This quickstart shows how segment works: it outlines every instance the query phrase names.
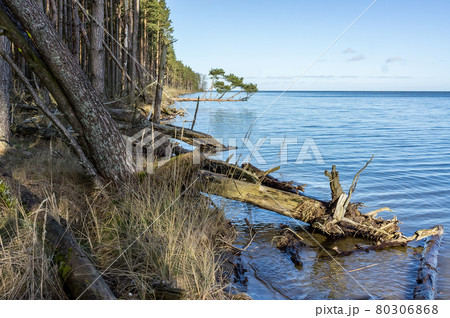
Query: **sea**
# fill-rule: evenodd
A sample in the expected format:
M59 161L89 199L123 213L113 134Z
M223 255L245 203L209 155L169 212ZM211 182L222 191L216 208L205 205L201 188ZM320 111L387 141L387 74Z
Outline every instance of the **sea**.
M389 219L397 216L403 234L410 237L415 231L441 224L445 230L438 262L438 299L450 299L450 92L286 91L260 91L245 101L231 102L200 102L194 129L210 134L226 144L236 146L237 150L221 153L218 158L232 162L250 162L264 170L279 167L272 175L283 180L306 186L304 194L325 201L330 200L329 182L324 172L336 165L344 191L348 190L356 173L373 157L372 161L361 175L351 201L363 203L362 213L388 206L392 211L381 212L379 216ZM226 206L227 215L239 231L236 246L244 250L239 260L245 270L243 279L235 281L232 287L257 299L411 299L424 241L414 242L406 247L359 253L333 259L326 256L326 251L336 246L342 250L351 249L356 243L370 243L358 238L332 240L318 233L312 233L306 224L278 214L243 203L216 198ZM277 249L274 243L283 225L288 225L313 246L301 250L302 267L295 267L288 255ZM173 123L191 129L197 102L178 102L176 106L186 108L187 114ZM250 234L245 219L250 222L256 235L249 246ZM196 98L203 93L187 95Z

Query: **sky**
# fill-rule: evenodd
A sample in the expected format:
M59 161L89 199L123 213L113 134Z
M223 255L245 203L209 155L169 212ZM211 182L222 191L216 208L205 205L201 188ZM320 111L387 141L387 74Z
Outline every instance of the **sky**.
M245 77L245 81L257 83L260 90L319 90L446 91L450 91L450 0L375 0L333 0L270 0L166 0L170 10L176 39L175 48L177 57L197 72L207 74L211 68L223 68L226 72ZM354 24L350 26L372 3L373 4Z

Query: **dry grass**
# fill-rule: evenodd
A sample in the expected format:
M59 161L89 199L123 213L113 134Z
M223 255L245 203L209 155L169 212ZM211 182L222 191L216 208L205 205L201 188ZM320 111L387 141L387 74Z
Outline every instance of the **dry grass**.
M45 246L42 235L38 234L37 224L33 217L28 215L18 203L14 203L12 206L0 200L0 299L66 299L62 286L58 277L58 270L53 264L51 258L45 251Z
M53 144L50 150L48 143L41 142L25 148L32 153L27 160L18 160L16 154L0 158L16 179L33 191L47 198L47 203L42 207L52 214L64 217L74 235L101 272L105 271L105 279L117 297L128 299L152 299L165 297L163 290L184 289L184 299L220 299L228 297L222 291L224 284L220 257L223 241L231 242L234 238L234 231L226 220L222 209L212 208L209 199L202 195L190 184L194 181L188 167L180 166L162 170L153 175L140 175L138 179L119 189L110 186L101 190L92 190L72 155L61 145ZM17 205L14 211L3 212L14 226L14 235L10 236L0 233L2 243L0 253L0 297L7 299L52 299L65 297L57 277L57 271L52 264L51 256L46 253L32 217ZM10 237L6 243L4 237Z
M140 299L160 297L155 286L167 288L177 287L186 291L185 298L203 299L222 298L221 287L221 265L218 261L219 239L230 239L230 228L221 210L211 208L209 201L204 197L191 185L193 181L185 171L179 171L179 178L172 179L170 170L142 177L138 184L129 185L127 189L121 189L123 194L101 192L91 199L89 217L85 222L86 229L91 229L84 243L89 245L99 269L106 270L107 280L118 295Z

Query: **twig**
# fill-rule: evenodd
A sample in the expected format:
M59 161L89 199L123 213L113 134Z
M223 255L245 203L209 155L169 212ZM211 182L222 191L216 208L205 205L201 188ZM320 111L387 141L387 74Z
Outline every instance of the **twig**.
M385 207L375 210L372 211L364 214L365 215L371 217L369 216L374 217L379 213L384 211L388 211L393 212L389 207Z
M286 227L285 230L289 230L291 232L301 240L304 241L304 239L298 234L289 227Z
M191 128L192 131L196 122L196 119L199 106L200 98L200 96L199 98L198 96L197 103L194 116Z
M374 157L374 155L373 154L369 161L365 164L365 166L356 173L354 177L351 185L348 192L348 196L344 204L344 210L345 208L345 211L348 206L349 205L352 194L355 190L361 173L371 162Z

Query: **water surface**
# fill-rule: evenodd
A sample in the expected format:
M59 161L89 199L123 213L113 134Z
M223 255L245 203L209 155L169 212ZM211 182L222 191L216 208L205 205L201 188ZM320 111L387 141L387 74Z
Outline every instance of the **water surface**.
M416 230L442 223L448 232L450 228L450 93L440 92L287 92L277 100L282 92L259 92L246 102L201 102L195 129L223 138L225 142L236 139L239 148L233 156L241 162L246 159L265 170L281 164L281 168L274 176L308 185L304 194L324 200L330 199L328 180L322 172L335 164L340 173L341 183L345 191L351 183L354 175L373 154L374 160L362 174L352 200L365 203L362 213L386 206L390 207L401 222L400 226L404 235L412 235ZM330 259L320 259L321 249L305 249L302 253L304 268L296 269L288 257L273 246L272 239L279 234L279 224L288 224L301 230L302 223L266 210L235 202L230 202L229 215L242 231L237 244L243 247L248 241L248 230L243 221L245 217L252 222L258 232L256 239L242 257L249 281L246 286L236 286L256 299L366 299L371 297L385 299L411 299L420 256L419 252L423 242L411 244L411 247L356 254L338 259L340 265ZM450 237L445 235L440 253L438 291L439 299L450 299ZM312 238L303 234L313 244L320 244L327 248L337 245L343 249L361 241L348 238L335 243L316 233ZM310 150L310 159L299 164L297 160L305 140L313 140L324 160L322 164ZM253 121L249 140L254 144L266 137L260 148L261 158L248 158L249 149L241 143ZM190 127L196 103L180 103L190 113L176 123ZM286 161L280 145L284 137L288 145ZM393 213L383 212L380 216L391 218ZM346 274L341 267L349 271L365 268ZM296 138L299 144L292 144Z

